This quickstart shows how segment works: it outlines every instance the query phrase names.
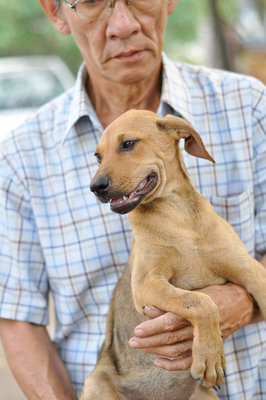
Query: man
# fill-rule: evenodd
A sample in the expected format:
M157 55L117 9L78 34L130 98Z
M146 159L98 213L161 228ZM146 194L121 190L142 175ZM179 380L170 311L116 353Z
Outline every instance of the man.
M72 34L86 63L80 70L75 88L44 107L13 133L1 144L0 187L0 251L1 255L0 280L1 315L0 331L7 358L14 374L28 399L76 399L82 388L83 381L96 362L97 352L104 337L106 316L111 294L127 260L132 237L127 218L111 213L108 207L98 203L89 190L90 179L97 168L93 153L104 127L123 112L131 108L152 110L162 115L170 113L186 118L201 135L205 144L217 162L215 166L185 155L185 161L195 184L212 202L218 213L229 220L245 243L249 251L266 266L266 175L265 97L263 85L252 78L172 62L162 53L164 33L167 17L175 9L178 0L157 0L75 1L40 0L41 6L58 31L63 34ZM226 374L219 396L226 399L263 399L266 394L265 324L254 302L245 290L232 283L203 289L211 296L218 306L224 338L227 363ZM150 319L136 328L129 345L158 355L156 365L169 370L190 368L193 328L187 322L172 314L164 314L147 304L146 313ZM53 294L56 317L53 344L46 333L48 318L48 292Z

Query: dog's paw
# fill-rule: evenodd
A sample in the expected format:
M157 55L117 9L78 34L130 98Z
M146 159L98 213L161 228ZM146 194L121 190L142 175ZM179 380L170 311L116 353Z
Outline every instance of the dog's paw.
M205 339L204 341L194 338L193 345L193 362L191 368L191 374L193 378L200 381L204 387L208 388L213 387L220 386L222 382L224 376L225 360L223 349L223 343L221 337L218 337L214 340L209 341Z

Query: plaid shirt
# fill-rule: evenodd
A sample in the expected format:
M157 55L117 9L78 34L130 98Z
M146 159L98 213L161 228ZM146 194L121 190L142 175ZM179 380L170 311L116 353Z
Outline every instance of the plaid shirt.
M56 317L53 339L66 366L76 391L80 392L84 380L95 364L97 353L105 334L106 317L112 291L123 270L129 254L132 236L128 218L111 212L109 206L98 203L89 189L90 180L97 168L94 150L103 130L84 88L86 72L84 66L80 71L74 88L42 108L24 124L10 134L0 147L0 317L26 321L43 325L48 323L48 294L50 290L54 298ZM158 114L172 113L186 118L200 134L208 150L216 160L216 164L184 154L186 165L196 186L212 203L217 212L230 222L244 242L249 252L258 258L265 253L266 241L266 158L265 105L264 86L255 79L225 72L173 62L163 55L163 89ZM224 343L227 364L225 380L219 393L220 399L266 399L266 335L265 322L245 327L237 332Z

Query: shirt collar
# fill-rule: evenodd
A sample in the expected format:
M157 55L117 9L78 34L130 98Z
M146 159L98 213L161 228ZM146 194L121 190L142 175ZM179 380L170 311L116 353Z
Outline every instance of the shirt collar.
M163 75L161 101L161 105L164 105L164 109L166 109L168 113L171 112L178 116L180 116L185 119L193 126L193 118L191 104L191 97L188 88L184 79L181 74L179 69L182 67L182 63L173 62L163 53L162 59L163 63Z
M183 64L172 62L163 52L162 59L163 68L162 75L162 89L161 100L159 109L161 114L172 113L182 117L188 121L193 127L193 118L191 108L191 103L190 94L183 77L181 75L178 66ZM75 85L72 90L73 96L70 104L68 120L67 121L65 134L62 138L62 143L66 140L76 123L83 117L87 117L94 126L101 130L104 130L96 115L92 104L86 90L86 83L88 78L88 74L86 68L85 63L82 63L78 73Z
M76 82L74 87L72 90L72 99L70 103L68 120L67 121L65 134L63 138L63 143L67 139L74 126L77 122L79 120L83 117L88 117L91 122L98 123L93 120L97 118L96 116L91 102L89 97L86 91L86 85L88 77L88 74L86 69L85 62L83 62L79 69L77 76ZM99 124L98 118L97 120Z

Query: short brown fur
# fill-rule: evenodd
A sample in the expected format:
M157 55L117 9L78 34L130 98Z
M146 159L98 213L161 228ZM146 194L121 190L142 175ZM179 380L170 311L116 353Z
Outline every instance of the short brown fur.
M122 277L114 290L108 318L106 339L100 352L97 365L91 375L86 379L81 400L199 400L219 399L211 387L222 384L224 365L223 344L219 327L219 316L216 306L208 296L194 290L214 284L221 284L231 281L243 286L255 299L266 319L266 270L249 255L244 245L230 225L215 213L211 205L194 187L186 170L179 147L179 138L185 138L185 150L195 156L214 161L205 148L199 136L185 120L169 115L162 119L152 112L131 110L114 121L105 131L96 150L101 158L101 164L92 182L103 176L109 178L111 183L104 197L98 196L104 202L123 194L127 196L151 173L156 173L157 183L129 215L134 235L134 242L129 260ZM190 371L165 371L153 365L154 356L141 350L132 350L127 342L132 337L135 326L144 320L143 309L145 305L153 305L164 311L169 311L189 320L194 325L193 363ZM131 151L119 151L121 142L139 140ZM203 385L199 384L198 379L203 379Z

